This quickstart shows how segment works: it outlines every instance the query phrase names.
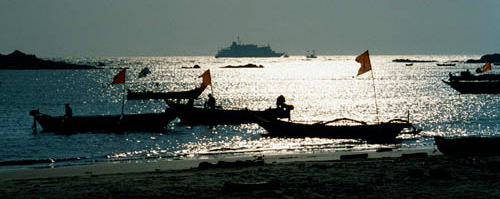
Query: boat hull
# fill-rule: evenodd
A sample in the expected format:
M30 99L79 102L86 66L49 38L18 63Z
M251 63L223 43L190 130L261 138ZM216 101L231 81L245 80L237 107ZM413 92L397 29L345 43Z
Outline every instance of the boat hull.
M110 133L133 132L163 132L168 123L175 118L176 115L164 113L150 113L146 114L132 114L123 116L119 115L91 116L75 116L68 118L61 116L56 117L44 114L39 114L35 116L35 120L39 123L43 130L42 132L52 132L61 134L84 133L82 132L95 133Z
M443 79L443 82L449 85L456 90L462 94L500 94L500 81L444 81Z
M191 126L194 125L214 125L235 124L256 123L257 121L254 115L267 118L290 118L290 111L281 110L275 109L268 109L263 111L259 111L244 109L214 109L195 107L190 107L186 105L176 103L167 101L170 108L172 108L175 113L180 119L183 124Z
M373 141L394 141L404 128L412 128L413 126L406 122L393 122L370 124L340 125L309 124L288 122L277 120L267 120L262 118L258 118L258 124L264 128L268 133L262 136L293 138L303 138L307 137L316 138L352 139L359 139Z
M493 156L500 155L500 138L471 137L455 138L446 138L439 136L435 136L434 139L439 151L446 155L463 156Z

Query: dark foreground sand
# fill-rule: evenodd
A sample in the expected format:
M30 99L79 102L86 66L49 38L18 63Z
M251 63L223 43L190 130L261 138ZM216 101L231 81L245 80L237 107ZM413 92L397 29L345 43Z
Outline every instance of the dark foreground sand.
M264 165L240 166L229 164L223 168L210 168L204 169L196 168L186 169L178 165L172 168L162 166L180 163L165 162L152 164L148 163L138 167L134 164L126 168L119 164L104 166L114 172L102 172L104 167L72 167L72 170L54 169L63 173L55 174L42 169L4 172L0 173L0 198L156 198L322 198L500 198L500 157L451 157L428 151L429 157L395 158L396 152L383 152L390 155L380 155L374 152L369 155L369 159L343 160L321 156L285 156L270 158L266 157ZM187 161L179 165L191 165L200 163Z

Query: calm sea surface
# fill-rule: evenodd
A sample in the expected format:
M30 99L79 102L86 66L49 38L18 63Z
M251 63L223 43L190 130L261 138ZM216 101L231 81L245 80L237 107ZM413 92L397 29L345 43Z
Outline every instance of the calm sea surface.
M266 131L256 124L208 126L183 126L177 118L169 124L167 133L92 134L58 135L47 133L34 134L32 130L33 118L28 114L30 110L39 108L42 113L54 115L64 115L64 103L71 103L74 115L96 115L119 114L121 110L122 86L107 86L119 69L99 70L0 70L0 169L46 167L66 165L107 163L119 161L135 162L228 156L246 156L276 154L311 153L351 150L372 150L381 146L365 143L361 141L307 138L303 139L282 139L261 137ZM127 67L127 87L137 90L174 91L188 90L200 85L201 79L197 77L207 69L211 70L214 95L219 106L235 108L264 109L275 105L276 98L281 94L286 97L286 102L295 106L291 119L299 121L328 120L344 117L368 121L376 120L374 89L369 73L354 78L360 65L354 61L355 56L320 56L316 59L307 59L301 55L288 58L255 58L217 59L207 56L187 57L129 57L107 58L77 58L57 59L75 63L88 64L104 63L110 68ZM406 118L409 111L411 123L424 130L420 135L403 137L400 144L382 145L400 148L434 148L434 135L455 136L477 135L486 136L499 136L500 95L461 95L440 80L447 78L448 74L468 69L472 71L481 65L460 63L455 66L438 66L434 63L416 63L412 66L391 62L397 58L445 61L476 59L480 56L412 56L403 55L399 56L371 56L372 61L380 120L385 121L395 118ZM159 100L144 101L126 101L125 113L163 112L167 105ZM265 67L240 69L219 68L226 65L241 65L251 63ZM147 66L153 72L145 78L137 78L138 71ZM201 105L212 90L207 89L195 104ZM199 64L202 69L180 69ZM494 65L493 73L499 72Z

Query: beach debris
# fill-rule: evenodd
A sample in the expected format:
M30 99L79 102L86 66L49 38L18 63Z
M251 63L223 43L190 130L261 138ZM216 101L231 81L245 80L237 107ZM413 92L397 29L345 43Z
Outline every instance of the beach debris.
M202 169L221 168L232 168L239 167L258 166L263 166L264 164L264 160L261 158L257 158L259 159L251 160L247 160L243 161L239 160L234 162L218 161L218 162L214 164L215 163L205 162L201 162L198 167L198 169Z
M375 151L378 152L388 152L393 151L393 148L379 148Z
M419 152L421 153L416 153L402 154L401 158L405 159L416 158L427 158L428 156L428 154L424 152Z
M361 159L366 159L368 158L368 154L366 153L362 153L364 154L356 154L346 155L342 155L340 156L340 160L346 160Z
M280 181L276 180L272 180L272 181L263 182L247 183L227 182L226 181L223 185L222 190L228 192L246 192L264 190L275 190L280 188Z

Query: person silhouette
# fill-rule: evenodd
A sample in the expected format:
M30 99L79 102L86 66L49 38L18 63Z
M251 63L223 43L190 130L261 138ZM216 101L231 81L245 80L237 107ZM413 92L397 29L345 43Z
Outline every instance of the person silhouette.
M205 103L205 107L208 107L212 109L215 109L216 104L216 100L215 99L212 95L213 94L209 94L208 97L209 97L207 102Z
M286 101L284 96L282 95L280 95L277 99L276 104L278 109L282 109L285 108L285 101Z
M73 117L72 116L72 108L71 108L69 103L65 104L65 113L64 117L67 118Z

